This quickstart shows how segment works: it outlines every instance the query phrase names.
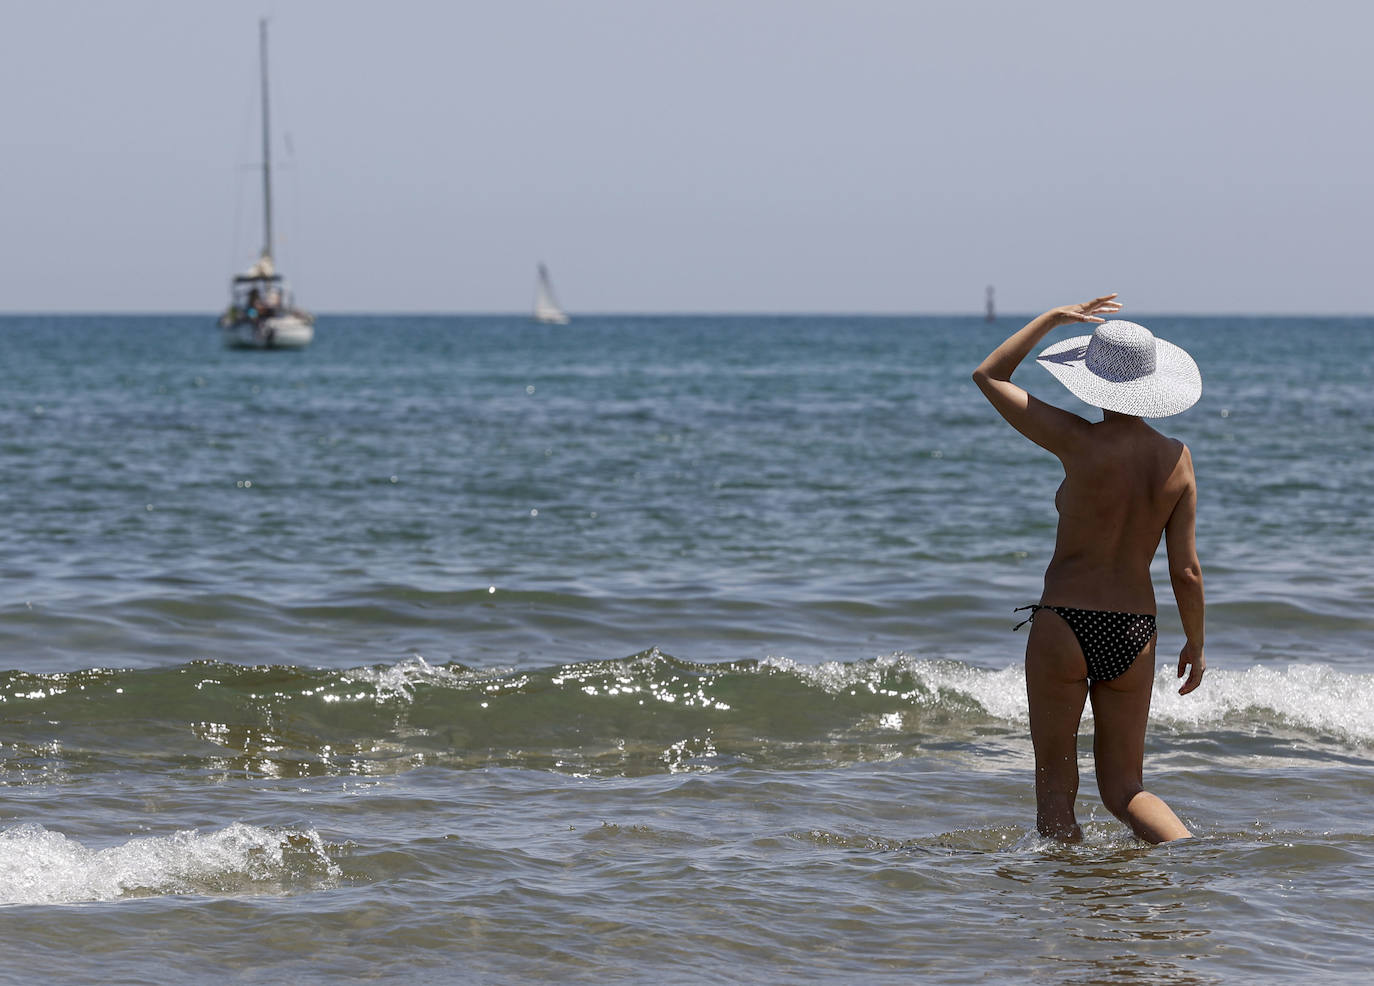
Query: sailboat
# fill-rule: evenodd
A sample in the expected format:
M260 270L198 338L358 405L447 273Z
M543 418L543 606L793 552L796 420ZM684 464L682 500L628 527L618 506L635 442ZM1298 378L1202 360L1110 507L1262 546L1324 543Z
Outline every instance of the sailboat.
M286 281L276 270L273 255L273 241L267 52L267 22L263 18L260 22L260 43L264 243L259 257L252 266L232 279L230 304L219 320L226 345L232 348L270 349L300 349L312 342L314 332L314 315L294 306Z
M569 323L570 319L557 303L546 266L542 262L538 266L533 321L546 324L564 325Z

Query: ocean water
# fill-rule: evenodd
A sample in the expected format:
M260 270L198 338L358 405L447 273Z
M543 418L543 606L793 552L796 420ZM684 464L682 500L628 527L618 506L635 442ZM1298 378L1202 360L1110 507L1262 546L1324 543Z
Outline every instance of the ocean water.
M583 317L562 328L505 317L323 316L312 348L295 354L224 351L208 315L1 317L0 534L0 982L179 983L214 976L233 982L1237 982L1367 982L1374 913L1374 555L1374 319L1134 316L1199 359L1205 392L1197 407L1159 426L1192 446L1200 484L1198 541L1208 589L1208 675L1200 692L1180 698L1168 659L1182 643L1161 555L1156 567L1162 638L1145 773L1198 836L1182 844L1145 848L1102 809L1092 782L1090 715L1081 740L1083 844L1065 847L1036 836L1021 649L1011 609L1035 600L1053 540L1058 464L1002 424L969 381L972 366L1020 321L917 317ZM1016 378L1044 399L1088 414L1036 366Z

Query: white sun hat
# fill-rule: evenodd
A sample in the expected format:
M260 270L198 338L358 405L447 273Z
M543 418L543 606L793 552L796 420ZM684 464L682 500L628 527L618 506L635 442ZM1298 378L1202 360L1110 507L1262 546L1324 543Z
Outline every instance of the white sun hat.
M1036 360L1080 400L1097 407L1141 417L1163 417L1183 412L1199 400L1202 388L1200 372L1195 361L1182 348L1156 337L1142 325L1123 320L1113 320L1098 324L1092 334L1067 339L1046 348Z

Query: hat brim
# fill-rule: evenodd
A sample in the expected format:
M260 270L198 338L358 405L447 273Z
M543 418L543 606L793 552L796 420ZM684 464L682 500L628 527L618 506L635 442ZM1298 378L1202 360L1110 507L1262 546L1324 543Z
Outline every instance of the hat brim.
M1141 417L1164 417L1177 414L1193 406L1200 398L1202 389L1200 371L1191 356L1180 347L1156 337L1156 367L1153 373L1134 380L1118 382L1105 379L1086 369L1084 359L1091 334L1060 341L1045 349L1037 358L1037 362L1079 399L1092 406Z

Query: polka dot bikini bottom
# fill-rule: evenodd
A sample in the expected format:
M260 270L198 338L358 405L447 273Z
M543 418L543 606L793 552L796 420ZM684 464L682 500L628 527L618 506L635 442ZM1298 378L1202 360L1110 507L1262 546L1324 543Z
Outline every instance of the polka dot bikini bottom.
M1030 616L1013 629L1018 629L1033 620L1039 610L1048 609L1060 616L1074 633L1086 662L1089 681L1110 681L1127 671L1135 659L1154 637L1157 631L1155 615L1149 614L1136 614L1036 604L1017 608L1013 611L1031 610Z

